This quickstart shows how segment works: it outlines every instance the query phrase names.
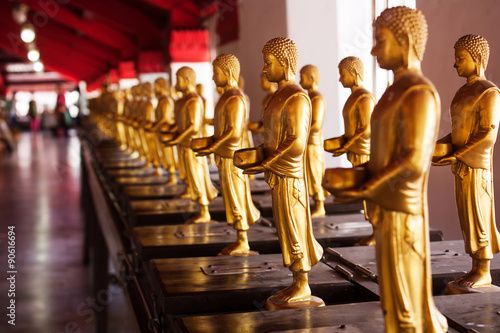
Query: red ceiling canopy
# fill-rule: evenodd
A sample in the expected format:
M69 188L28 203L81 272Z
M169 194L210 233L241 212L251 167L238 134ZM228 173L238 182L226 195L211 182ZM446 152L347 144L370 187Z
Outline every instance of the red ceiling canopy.
M198 30L196 31L173 31L171 37L170 50L171 62L210 62L209 41L209 35L207 30Z
M1 82L8 86L9 82L6 78L5 64L15 62L27 62L27 51L25 45L19 40L20 24L13 20L13 9L18 8L20 3L29 7L25 17L35 26L36 36L35 43L40 52L40 57L47 71L56 71L73 81L84 80L90 83L100 80L114 70L121 77L136 77L137 73L165 71L164 65L169 61L195 62L210 61L208 32L201 29L203 19L213 14L219 9L215 0L53 0L19 0L17 1L0 1L0 56ZM123 63L130 63L128 70L123 70Z

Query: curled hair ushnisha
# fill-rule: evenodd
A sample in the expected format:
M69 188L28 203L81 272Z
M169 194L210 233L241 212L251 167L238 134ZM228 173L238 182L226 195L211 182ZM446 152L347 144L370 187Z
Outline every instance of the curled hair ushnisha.
M481 65L485 71L487 66L490 52L489 47L487 40L483 37L479 35L469 34L462 37L455 43L454 48L457 49L462 48L468 51L471 56L475 62L479 62L479 55L481 60Z
M230 76L237 82L239 78L240 74L240 65L239 61L235 55L229 54L221 54L215 58L213 62L213 66L217 66L223 71L225 75Z
M406 37L411 36L413 43L413 47L418 59L422 62L428 35L428 28L426 20L424 16L420 10L410 8L403 6L398 6L385 9L376 19L374 25L388 28L394 35L400 45L404 45L407 41Z
M268 41L263 48L262 53L270 53L274 55L282 66L285 66L287 58L291 70L294 75L296 74L298 63L298 50L295 43L290 39L282 37L278 37Z
M338 68L343 68L347 70L351 75L355 76L359 76L361 80L363 80L364 74L364 67L362 61L358 58L353 56L349 56L341 60L338 66Z

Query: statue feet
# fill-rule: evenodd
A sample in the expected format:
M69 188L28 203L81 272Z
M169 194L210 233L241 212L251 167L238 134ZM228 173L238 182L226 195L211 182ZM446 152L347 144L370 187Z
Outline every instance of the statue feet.
M326 214L323 201L316 201L315 206L315 207L311 212L311 217L314 218L324 217Z
M206 223L210 223L211 221L211 217L208 208L208 206L201 206L200 209L200 213L190 218L185 224L191 224Z
M153 175L155 176L159 176L163 175L163 170L160 166L156 166L155 167L154 166L155 170Z
M455 280L455 283L466 287L473 288L487 286L491 285L492 280L491 275L488 271L487 275L482 272L480 272L476 269L472 269L471 271Z
M236 256L257 255L259 255L259 253L255 251L251 251L248 245L249 244L242 244L238 241L225 247L218 255L220 256L225 255Z
M175 185L179 182L177 182L177 178L175 174L176 173L170 173L170 175L169 179L166 184L169 185Z
M195 224L204 223L208 223L212 222L210 215L206 216L203 214L198 214L188 219L185 223L186 224Z
M373 234L369 236L362 239L357 243L356 242L355 246L371 246L376 244L376 242L375 235Z

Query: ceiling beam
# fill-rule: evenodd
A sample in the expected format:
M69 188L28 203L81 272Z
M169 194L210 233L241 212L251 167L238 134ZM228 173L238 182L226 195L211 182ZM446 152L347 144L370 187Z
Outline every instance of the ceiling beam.
M53 6L46 6L48 2L44 2L37 0L21 0L21 2L27 5L33 10L39 13L34 14L35 19L32 23L36 26L41 26L51 18L58 22L71 28L76 30L85 35L100 42L111 46L120 49L122 56L126 58L134 55L137 49L135 44L130 37L115 29L95 19L85 19L81 17L64 5L60 5L54 1L49 3Z
M153 35L159 35L160 31L159 29L149 17L135 8L116 0L108 0L104 1L100 0L72 0L69 4L80 9L90 11L100 20L110 25L115 26L121 30L131 34L136 34L139 32L146 32Z
M82 52L85 52L102 60L111 61L118 59L120 54L120 50L84 36L77 35L75 31L59 23L52 20L49 20L46 25L37 29L38 34L53 38L57 35L57 39L73 48ZM31 14L28 18L32 18Z

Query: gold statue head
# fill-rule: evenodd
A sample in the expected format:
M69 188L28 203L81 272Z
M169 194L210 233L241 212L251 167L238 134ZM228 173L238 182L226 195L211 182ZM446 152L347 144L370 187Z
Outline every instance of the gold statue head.
M358 58L353 56L349 56L341 60L338 66L339 70L339 82L346 88L350 88L354 86L358 86L362 84L363 79L364 75L364 67L362 61Z
M157 97L163 96L166 95L169 90L169 83L165 78L161 77L159 78L157 78L154 83L155 93Z
M312 65L307 65L303 67L302 67L300 71L300 84L303 88L308 90L313 88L317 88L318 84L319 84L320 74L319 70L316 66Z
M482 76L487 66L489 58L489 46L487 40L479 35L469 34L460 38L454 45L455 53L455 62L454 66L457 70L458 75L461 76L468 77L472 75Z
M153 92L153 87L151 83L150 82L146 82L142 84L143 96L150 97L152 97L151 96Z
M282 37L278 37L268 41L263 48L262 52L264 55L264 63L265 63L263 71L270 82L279 82L283 80L291 80L296 73L298 64L298 50L295 43L290 39Z
M185 66L179 69L176 73L177 79L176 90L180 91L180 92L184 93L189 90L193 90L195 89L196 81L196 74L195 72L192 68Z
M376 56L380 67L387 69L395 69L396 64L401 63L407 67L417 65L422 61L428 35L427 23L424 16L420 10L410 8L403 6L399 6L386 9L378 16L374 23L376 31L376 43L373 48L371 53ZM381 45L383 41L385 45Z
M229 54L222 54L217 56L213 62L213 70L214 72L213 79L217 87L224 87L227 85L233 86L237 85L240 73L240 65L239 61L235 55Z

